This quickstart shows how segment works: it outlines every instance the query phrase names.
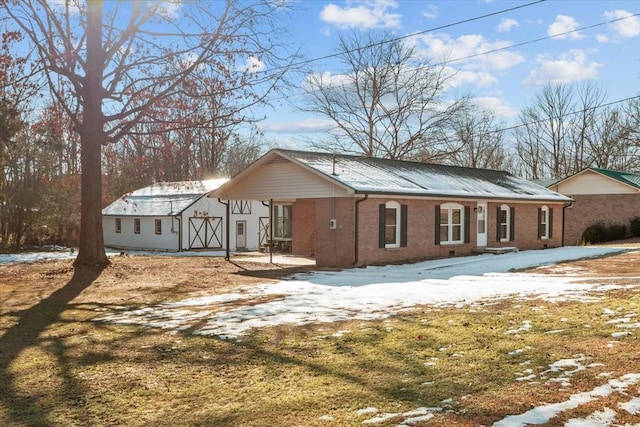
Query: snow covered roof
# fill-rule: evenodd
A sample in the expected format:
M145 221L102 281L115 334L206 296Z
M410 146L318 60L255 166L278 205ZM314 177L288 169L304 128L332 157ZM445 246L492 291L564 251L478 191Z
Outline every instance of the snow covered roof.
M199 199L224 184L228 178L199 181L165 182L156 183L124 195L103 209L101 214L109 216L167 216L180 214Z
M539 200L565 202L572 200L568 197L526 180L517 177L505 171L472 168L355 156L278 149L274 151L282 156L342 185L352 189L356 193L473 198L523 200Z

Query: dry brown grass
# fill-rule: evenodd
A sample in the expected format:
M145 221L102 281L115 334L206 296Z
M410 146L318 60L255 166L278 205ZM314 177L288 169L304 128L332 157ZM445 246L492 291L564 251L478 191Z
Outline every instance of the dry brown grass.
M640 299L637 295L639 252L598 259L570 263L585 275L612 276L611 282L628 284L630 289L620 289L598 294L599 299L590 303L508 299L478 303L464 308L423 307L391 319L367 322L357 321L305 326L282 326L260 330L235 342L133 326L118 326L92 321L107 310L124 305L134 307L223 292L274 279L283 272L264 265L243 263L236 265L214 258L131 257L114 259L113 265L104 271L73 271L70 261L45 262L0 267L0 426L118 425L197 426L356 426L375 415L359 415L357 411L374 405L382 412L400 413L422 407L444 407L424 426L487 426L509 414L518 414L547 402L562 402L574 393L588 391L626 373L640 373L640 344L637 334L614 339L610 334L620 330L603 311L616 310L620 317L637 313ZM626 396L619 392L562 414L547 425L563 425L566 420L608 407L616 410L619 424L640 422L640 417L618 409L618 404L638 395L637 387L630 387ZM561 373L544 373L554 361L578 357L592 366L573 375L568 386L548 381ZM504 333L530 320L533 329L519 334ZM399 416L377 425L397 425L405 419ZM518 382L528 368L534 380Z

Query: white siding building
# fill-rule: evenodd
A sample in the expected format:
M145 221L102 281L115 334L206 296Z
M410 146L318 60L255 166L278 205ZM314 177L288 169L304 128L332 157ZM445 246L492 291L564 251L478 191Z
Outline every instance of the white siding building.
M269 213L268 206L256 201L226 201L208 197L209 193L221 186L227 179L216 180L157 183L124 195L102 210L105 246L112 248L138 250L178 251L203 249L212 250L226 250L228 237L230 251L258 250L267 240L265 232L268 231Z

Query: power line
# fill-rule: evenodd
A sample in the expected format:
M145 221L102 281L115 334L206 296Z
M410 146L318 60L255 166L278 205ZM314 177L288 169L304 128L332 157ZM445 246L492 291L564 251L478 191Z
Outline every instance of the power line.
M431 63L416 67L416 69L425 68L437 66L444 66L451 63L462 61L531 44L562 37L571 34L607 25L628 19L640 16L640 12L631 15L600 22L568 31L525 41L507 46L493 49L461 57L450 59L436 63ZM457 25L512 10L517 8L511 8L489 14L456 22L431 29L396 38L383 41L365 46L364 48L368 48L377 46L394 41L414 37L417 35ZM324 59L336 57L356 50L355 49L334 54L307 60L294 65L302 65ZM317 89L274 98L273 101L287 99L319 91L321 89ZM520 6L519 8L534 5L546 0L539 0L539 1ZM337 86L348 86L347 82ZM408 71L414 71L415 69L407 70Z
M445 61L434 65L445 65L452 62L461 61L497 52L538 42L548 40L565 36L569 34L575 33L586 30L591 29L610 24L627 19L640 16L640 13L636 13L628 16L617 18L568 31L526 41L503 47L481 52L474 54Z
M361 49L367 49L385 44L394 42L414 37L420 35L440 30L475 21L525 8L547 1L545 0L538 0L529 3L474 17L439 26L398 37L367 45L360 48ZM322 60L329 59L341 56L347 53L351 53L360 49L354 49L309 59L292 64L285 67L274 68L274 70L291 67L297 67Z
M622 103L631 101L636 99L640 99L640 95L629 97L601 104L595 106L569 112L562 115L562 117L572 116L586 112L603 108ZM494 133L500 132L504 132L532 125L536 125L547 121L549 118L544 118L542 119L533 121L519 124L495 130Z

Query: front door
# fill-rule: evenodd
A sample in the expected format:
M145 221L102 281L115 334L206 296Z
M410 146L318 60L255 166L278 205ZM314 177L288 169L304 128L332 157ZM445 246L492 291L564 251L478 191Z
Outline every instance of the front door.
M246 221L244 220L238 220L240 221L236 221L236 249L246 249Z
M477 203L477 208L476 212L477 216L477 241L476 245L479 247L487 247L487 215L488 215L486 203Z

